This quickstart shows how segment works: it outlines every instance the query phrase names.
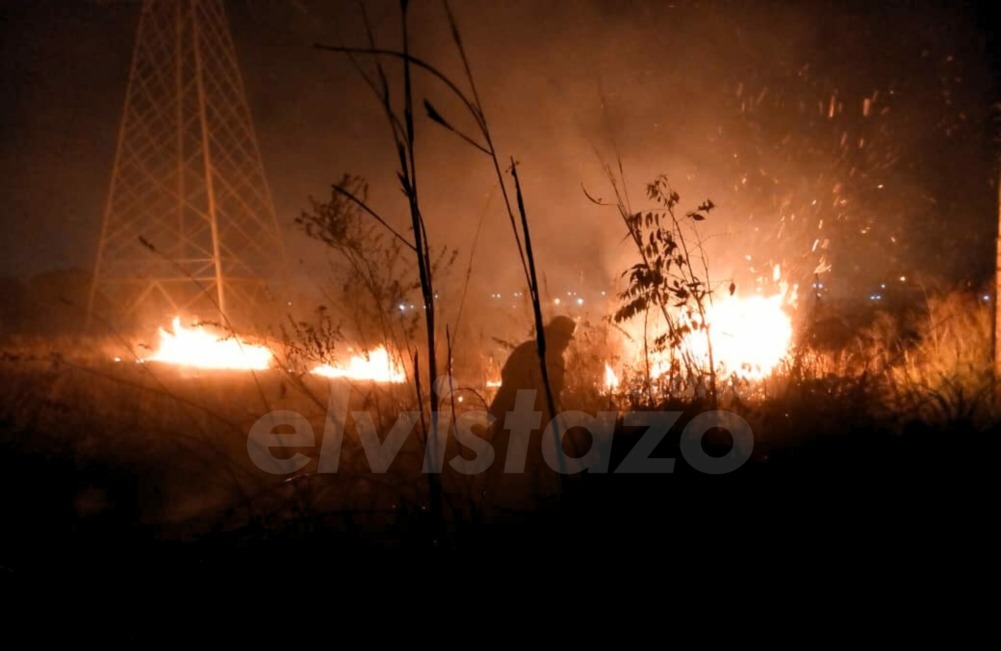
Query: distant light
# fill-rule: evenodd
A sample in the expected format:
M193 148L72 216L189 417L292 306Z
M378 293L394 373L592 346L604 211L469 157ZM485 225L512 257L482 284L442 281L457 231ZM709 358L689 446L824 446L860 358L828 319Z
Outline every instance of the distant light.
M989 294L986 294L982 295L982 300L986 302L989 302L990 300L990 296Z
M602 291L600 292L601 296L606 296L606 292L604 291Z
M115 358L114 356L114 362L119 363L123 360L121 358L116 356Z
M881 283L880 285L881 289L885 289L886 288L886 284L885 283Z
M878 301L883 299L882 295L878 294L870 294L869 299L873 301Z
M404 304L399 304L398 308L399 308L400 311L405 311L406 307Z
M555 300L554 298L554 304L559 305L561 304L561 302L560 298L556 298Z
M884 185L882 184L878 184L877 187L879 189L883 189L884 187Z
M584 299L579 297L576 300L577 304L579 305L583 305L584 301Z
M899 277L900 282L906 282L907 279L905 275L904 277L903 275Z

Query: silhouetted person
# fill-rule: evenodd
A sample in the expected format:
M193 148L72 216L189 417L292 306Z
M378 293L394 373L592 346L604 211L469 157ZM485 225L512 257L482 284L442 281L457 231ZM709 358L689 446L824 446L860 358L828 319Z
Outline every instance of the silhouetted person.
M495 453L494 461L488 472L487 497L490 506L517 510L530 508L559 493L561 485L561 476L546 464L542 453L543 433L554 416L549 409L539 356L537 340L532 338L514 349L503 366L500 387L488 410L496 420L490 429L492 443ZM506 415L514 410L519 390L535 390L533 410L542 414L539 426L528 434L523 472L505 473L512 434L505 426ZM561 396L564 388L566 372L564 354L572 340L576 325L572 318L559 316L550 321L544 328L546 347L547 370L556 413L561 412Z
M506 412L512 411L518 390L536 390L535 402L537 411L543 412L542 426L544 427L554 417L549 412L538 350L537 340L533 338L522 343L514 349L504 364L501 374L501 385L488 410L497 420L493 429L502 429ZM571 317L559 316L552 319L544 329L546 348L546 362L549 380L556 409L560 411L560 398L565 382L565 367L564 352L571 343L576 325Z

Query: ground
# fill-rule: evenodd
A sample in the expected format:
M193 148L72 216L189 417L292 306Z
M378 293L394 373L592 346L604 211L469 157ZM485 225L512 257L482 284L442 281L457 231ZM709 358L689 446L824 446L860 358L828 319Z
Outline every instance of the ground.
M740 568L796 558L812 560L920 552L926 561L971 562L990 540L997 429L962 421L934 425L873 417L863 405L849 403L757 404L740 407L756 433L753 455L742 467L726 475L706 475L687 465L678 450L679 424L654 453L677 459L673 474L584 474L564 479L560 496L527 509L484 516L475 493L454 473L442 476L446 504L440 523L430 508L416 439L408 442L385 476L366 471L359 446L347 436L338 473L317 474L315 460L293 476L264 474L247 459L246 433L260 412L246 406L259 399L273 408L297 409L311 417L320 436L323 410L282 379L266 375L253 382L210 374L148 373L146 369L9 358L2 367L7 390L0 420L0 495L4 524L0 571L15 580L51 576L156 581L315 570L362 572L365 566L345 559L448 559L477 557L486 562L522 559L538 564L583 558L590 562L672 564ZM619 423L613 442L613 470L642 434ZM359 392L356 399L370 408L392 404L391 395ZM703 443L710 455L729 447L729 437L716 431ZM688 403L681 424L703 408Z

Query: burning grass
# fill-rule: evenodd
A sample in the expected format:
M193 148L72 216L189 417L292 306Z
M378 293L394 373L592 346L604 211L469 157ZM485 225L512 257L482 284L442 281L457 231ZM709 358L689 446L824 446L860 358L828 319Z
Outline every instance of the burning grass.
M406 373L389 353L385 347L379 347L374 350L351 356L346 365L341 366L328 364L323 364L314 368L311 372L317 375L330 378L344 378L356 380L391 383L398 384L406 381Z
M204 326L198 325L191 327L182 327L180 317L174 317L172 324L172 332L159 328L159 345L155 352L146 360L203 369L264 370L271 365L273 355L270 349L265 346L247 343L235 336L229 337L207 331Z
M168 544L267 546L274 540L308 540L315 535L335 546L426 547L439 534L429 519L427 488L421 472L424 451L419 435L409 437L386 473L372 473L355 423L348 423L338 473L318 473L318 447L300 449L311 461L289 477L264 474L247 457L247 432L262 414L279 408L303 413L320 443L327 427L326 401L332 379L281 370L209 370L161 364L122 364L92 353L79 358L26 355L23 342L19 354L8 351L0 368L7 389L0 400L6 509L17 523L5 546L27 555L40 538L75 545ZM752 459L731 476L714 483L680 462L677 435L686 422L709 406L698 397L665 396L652 401L640 378L608 381L608 324L582 324L569 355L566 406L590 412L627 409L678 410L684 414L656 454L679 459L674 474L633 479L585 473L564 481L562 501L496 517L482 509L482 479L445 471L442 481L450 546L494 545L513 530L496 528L499 521L549 529L543 518L555 518L574 529L654 507L655 497L690 495L690 487L706 492L686 512L692 517L715 500L751 495L770 500L790 500L777 486L816 497L826 481L849 475L872 495L884 485L899 491L922 491L918 482L928 468L936 467L958 485L984 477L977 470L990 461L997 416L989 370L990 310L968 295L957 293L930 300L921 314L880 317L842 350L823 353L799 350L763 379L733 378L732 391L722 391L720 407L738 413L751 425L755 438ZM416 406L412 385L354 381L350 409L369 412L382 432L387 432L400 412ZM618 420L612 454L613 470L641 436ZM943 466L943 452L958 449L978 452L974 467ZM704 447L727 449L727 436L711 434ZM466 454L451 439L444 458ZM460 412L479 405L455 403Z
M537 550L538 519L549 534L566 528L564 541L598 550L639 521L686 518L673 534L687 545L725 509L726 525L742 532L760 530L762 515L777 502L797 505L797 519L831 504L809 498L844 494L840 476L908 491L945 446L962 436L974 452L986 451L998 414L990 366L990 319L985 307L957 294L931 300L923 314L881 318L841 350L821 351L794 345L791 313L795 295L774 270L775 292L758 295L711 276L696 226L715 207L708 199L690 212L675 212L679 198L662 176L647 187L654 210L634 211L610 174L618 209L639 256L610 320L579 322L561 407L588 413L613 412L611 473L587 473L558 480L559 500L527 502L512 514L484 508L491 491L483 476L427 472L426 438L436 439L435 425L476 409L489 398L496 376L476 364L456 365L457 356L477 357L483 350L452 348L453 336L437 282L455 259L455 253L430 247L418 191L410 75L416 71L404 37L404 113L400 113L379 60L369 81L388 119L400 158L399 177L411 220L410 231L395 230L368 202L366 183L350 175L334 186L330 203L315 205L298 220L307 233L327 245L344 265L333 280L337 319L322 307L315 322L293 322L277 343L248 341L235 334L175 320L171 331L161 330L159 347L108 354L105 347L76 346L58 354L10 352L0 368L7 390L0 399L5 454L4 493L16 521L3 564L50 538L72 547L83 536L96 547L121 540L188 541L229 552L242 546L320 539L338 544L325 553L356 547L468 548L497 546L508 523L530 523L529 544ZM614 473L646 433L624 419L622 411L677 412L677 426L646 454L653 458L684 458L679 432L696 417L715 408L730 410L748 422L755 439L749 462L724 478L708 477L679 462L675 472L633 478ZM503 194L525 278L540 353L543 357L541 290L532 251L528 215L513 158L506 174L475 92L471 99L448 83L471 112L479 141L456 131L426 99L427 117L488 155ZM314 442L282 453L305 455L306 462L285 475L269 474L253 463L247 437L261 417L275 411L300 414ZM330 427L328 400L331 384L354 382L336 473L319 468ZM386 445L402 412L416 413L419 423L387 468L373 469L373 453L362 443L365 427ZM709 457L725 454L734 436L714 427L700 443ZM328 48L354 57L386 55L371 41L366 48ZM452 461L470 456L448 435L443 458ZM476 88L450 11L451 30L471 88ZM567 433L570 448L587 448L587 435L578 428ZM41 492L18 509L17 498L39 483ZM819 476L822 490L786 479ZM956 465L950 478L969 476L970 467ZM39 512L58 514L38 528Z

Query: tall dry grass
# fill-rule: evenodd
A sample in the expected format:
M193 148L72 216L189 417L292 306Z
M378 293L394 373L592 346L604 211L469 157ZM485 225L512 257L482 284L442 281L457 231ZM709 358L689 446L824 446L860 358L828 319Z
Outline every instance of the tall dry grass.
M984 300L982 293L965 290L952 290L927 295L922 305L898 312L880 311L843 346L833 350L801 349L790 361L784 373L784 390L802 392L804 387L819 390L838 402L847 402L856 409L867 409L882 421L901 423L918 422L937 427L966 426L982 429L996 423L1001 412L996 395L992 365L994 304Z
M953 292L945 295L928 297L922 318L918 320L913 335L907 336L899 325L886 347L896 353L887 365L882 385L886 393L888 406L895 411L933 424L943 424L961 422L980 427L995 423L999 414L992 364L992 330L994 314L994 304L983 301L980 295L967 292Z

